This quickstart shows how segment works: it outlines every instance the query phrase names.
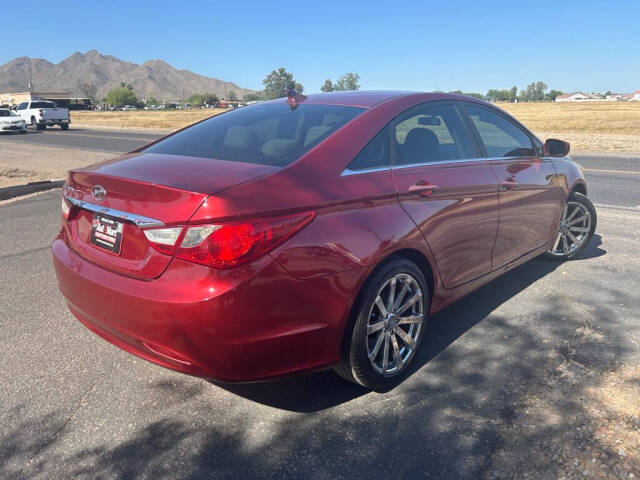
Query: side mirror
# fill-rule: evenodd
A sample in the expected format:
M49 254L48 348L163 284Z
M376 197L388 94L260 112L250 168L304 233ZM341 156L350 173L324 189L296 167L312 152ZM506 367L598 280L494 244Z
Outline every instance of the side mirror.
M542 148L543 155L549 157L562 157L568 155L570 148L570 144L564 141L555 139L547 139Z

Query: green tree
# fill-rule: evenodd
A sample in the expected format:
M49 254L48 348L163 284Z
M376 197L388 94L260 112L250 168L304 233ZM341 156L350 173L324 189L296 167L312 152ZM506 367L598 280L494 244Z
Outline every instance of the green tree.
M343 91L360 90L360 82L359 84L360 76L356 73L350 72L345 74L338 78L335 85L335 91Z
M192 105L202 105L203 103L203 95L199 94L194 94L192 95L186 99L186 103L188 103Z
M563 92L561 91L552 89L549 93L545 94L545 100L547 101L551 101L551 102L555 101L556 97L563 94Z
M217 95L215 94L204 94L202 97L202 103L206 105L212 105L219 102L220 101Z
M147 100L146 104L147 103L149 105L154 105L158 104L158 101L154 98L156 97L150 96Z
M244 95L243 100L246 101L258 101L263 100L263 97L262 92L257 92L255 93L251 93Z
M120 86L113 89L107 93L105 100L108 105L115 105L119 106L130 105L138 105L138 100L134 92L130 88Z
M335 87L331 79L326 79L324 83L320 88L322 92L333 92L335 89Z
M283 67L280 67L277 71L275 70L268 74L263 81L264 89L264 96L267 100L285 97L288 96L289 90L293 89L301 94L304 90L303 86L295 81L292 74Z
M227 99L230 100L238 100L238 97L235 91L231 90L227 92Z

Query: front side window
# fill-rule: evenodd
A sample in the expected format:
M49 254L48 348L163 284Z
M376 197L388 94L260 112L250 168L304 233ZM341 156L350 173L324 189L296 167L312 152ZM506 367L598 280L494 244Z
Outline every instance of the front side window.
M286 104L260 104L231 111L211 118L175 134L147 148L143 152L150 153L190 156L275 166L284 166L294 161L364 111L363 108L347 106L302 104L293 110Z
M28 103L24 102L18 105L17 110L22 110L26 109L27 105L27 104Z
M532 146L531 138L516 124L505 117L486 108L479 107L472 105L465 105L464 109L471 119L477 130L486 149L487 153L490 158L495 158L525 156L532 156L535 154Z
M3 117L16 116L16 115L13 111L5 109L0 109L0 117Z
M434 162L474 158L473 149L467 133L454 106L449 104L427 105L414 110L410 114L395 125L392 138L395 142L396 153L395 158L395 165L420 164Z

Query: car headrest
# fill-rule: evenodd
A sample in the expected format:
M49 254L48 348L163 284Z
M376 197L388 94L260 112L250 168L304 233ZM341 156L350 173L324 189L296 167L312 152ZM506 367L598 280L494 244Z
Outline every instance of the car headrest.
M314 126L308 129L307 133L305 137L304 144L305 147L312 143L317 139L330 130L331 127L328 125L324 125L320 126Z
M286 155L292 151L295 148L296 144L295 140L287 139L279 139L271 139L267 141L262 145L261 149L261 153L266 156L281 157Z
M242 126L230 126L227 130L224 140L224 147L229 148L255 148L257 143L255 133L251 128Z
M406 137L402 150L405 163L420 163L435 159L438 153L440 144L436 135L431 130L424 128L416 127L409 131Z

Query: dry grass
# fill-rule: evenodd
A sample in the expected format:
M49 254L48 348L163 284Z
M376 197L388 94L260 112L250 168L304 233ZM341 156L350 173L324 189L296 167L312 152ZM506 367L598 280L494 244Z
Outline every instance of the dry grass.
M640 102L598 102L570 103L538 103L498 104L504 109L520 120L543 140L547 138L559 138L571 142L573 151L616 152L622 154L640 155ZM72 112L73 126L94 126L106 128L147 129L160 130L176 130L207 117L224 112L224 109L208 110L192 110L168 111L100 112Z
M95 126L109 128L119 128L136 129L141 128L155 130L176 130L184 127L201 120L218 114L227 111L226 109L193 109L191 110L151 111L110 112L86 111L75 111L71 113L73 126Z
M640 102L598 102L568 103L537 103L499 104L499 106L517 118L543 140L547 138L558 138L568 141L572 146L572 151L617 152L621 154L640 154Z

